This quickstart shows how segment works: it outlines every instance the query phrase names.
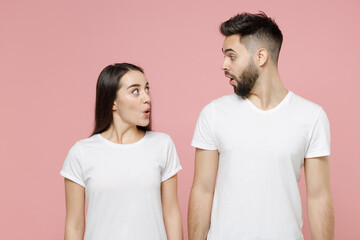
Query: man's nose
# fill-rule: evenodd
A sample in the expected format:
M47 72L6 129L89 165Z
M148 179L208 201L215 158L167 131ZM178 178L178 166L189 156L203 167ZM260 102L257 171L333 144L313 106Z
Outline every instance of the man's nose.
M221 69L224 71L228 71L229 69L228 64L226 58L225 58L222 64Z

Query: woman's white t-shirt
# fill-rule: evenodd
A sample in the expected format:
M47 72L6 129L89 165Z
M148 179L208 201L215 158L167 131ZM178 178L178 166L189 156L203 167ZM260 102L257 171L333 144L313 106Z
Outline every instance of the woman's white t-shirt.
M166 134L148 131L142 139L132 144L116 144L104 138L99 134L94 135L90 138L78 141L69 151L60 174L85 188L86 199L88 207L86 218L85 240L112 239L151 239L158 240L167 238L163 220L161 201L161 183L176 174L181 168L174 144L170 137Z

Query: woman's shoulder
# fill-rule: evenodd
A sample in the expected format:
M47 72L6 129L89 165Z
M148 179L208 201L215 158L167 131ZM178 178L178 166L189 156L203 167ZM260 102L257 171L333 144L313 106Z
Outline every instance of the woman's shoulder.
M172 143L172 140L170 136L170 135L167 134L162 132L147 131L146 136L150 139L158 141L171 141Z
M79 144L77 145L91 144L99 142L99 137L98 135L100 134L95 134L91 136L90 137L81 139L76 142L75 145L76 145Z
M98 134L97 134L90 136L91 137L81 139L75 142L75 143L71 148L72 151L80 151L81 148L86 147L93 146L99 144L100 140L99 142Z

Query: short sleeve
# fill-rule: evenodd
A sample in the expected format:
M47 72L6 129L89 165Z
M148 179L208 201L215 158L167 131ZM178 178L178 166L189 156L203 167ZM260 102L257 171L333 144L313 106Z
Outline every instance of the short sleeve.
M311 158L325 156L329 156L330 154L330 128L329 121L325 112L321 107L321 109L318 118L313 129L309 143L309 144L305 158Z
M213 124L214 118L213 120L214 114L213 105L211 102L209 105L205 106L201 112L196 125L194 135L191 144L194 147L209 150L217 150L217 148L215 144L213 133Z
M162 182L172 177L173 176L182 169L176 150L175 146L171 138L169 136L168 139L166 148L166 159L165 164L162 169L161 174L161 180Z
M75 144L70 150L66 158L61 171L60 170L60 175L80 185L85 188L86 188L84 181L83 173L82 170L81 165L81 161L80 163L82 153L79 144Z

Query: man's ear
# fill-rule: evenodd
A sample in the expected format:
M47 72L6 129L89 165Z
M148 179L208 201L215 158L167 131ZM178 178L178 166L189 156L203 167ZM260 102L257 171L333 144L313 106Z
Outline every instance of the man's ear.
M260 48L256 53L255 59L255 63L260 67L262 67L266 64L269 59L269 53L267 49L265 48Z

